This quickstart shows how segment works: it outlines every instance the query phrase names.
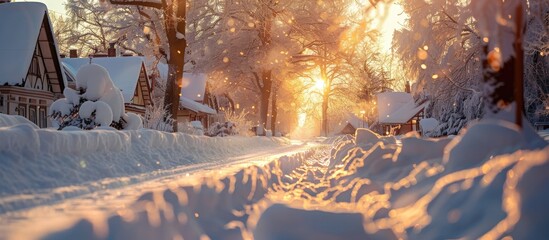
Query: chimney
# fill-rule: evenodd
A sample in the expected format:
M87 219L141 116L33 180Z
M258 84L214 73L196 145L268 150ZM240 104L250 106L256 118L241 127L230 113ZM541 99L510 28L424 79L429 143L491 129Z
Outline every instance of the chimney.
M411 93L411 90L410 83L408 80L405 85L405 92L407 93Z
M72 58L76 58L78 57L77 50L75 49L70 49L69 53L69 57Z
M110 57L116 57L116 50L114 46L115 46L115 43L109 43L108 54L107 52L109 58Z

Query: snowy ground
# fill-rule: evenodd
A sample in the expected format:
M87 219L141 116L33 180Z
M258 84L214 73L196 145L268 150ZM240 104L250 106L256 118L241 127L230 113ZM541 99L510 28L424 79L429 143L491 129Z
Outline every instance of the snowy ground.
M366 130L359 130L356 138L326 139L327 145L283 145L237 158L228 158L223 162L141 173L150 176L125 186L107 185L105 190L95 189L90 193L51 203L43 203L7 211L0 215L0 235L7 239L73 239L397 239L542 239L549 235L548 207L549 191L546 185L549 181L549 143L538 136L549 138L549 132L536 133L527 128L522 132L506 121L487 120L472 125L455 138L423 139L413 134L404 136L398 141L391 137L380 137ZM102 181L121 182L122 177L82 183L101 185ZM27 196L20 193L6 193L3 198ZM3 150L2 160L14 152Z
M0 234L0 239L36 239L45 234L72 225L75 221L84 216L94 219L106 218L109 214L125 210L140 196L151 191L161 191L166 188L182 185L198 184L203 178L228 175L250 165L264 165L285 155L302 153L316 146L295 141L288 145L281 145L265 150L256 150L256 152L235 157L231 157L219 161L182 166L167 170L160 170L150 173L145 173L132 177L110 178L98 181L94 181L81 185L52 189L41 195L47 195L50 200L46 202L34 203L32 207L28 206L28 202L25 198L36 197L36 194L14 196L14 201L25 202L25 208L0 214ZM81 192L61 196L53 192L65 191L70 192L76 189L86 189ZM131 182L127 182L129 178L133 178ZM117 182L122 184L112 185ZM95 186L92 190L89 186Z
M0 239L21 239L36 238L33 234L45 230L38 227L52 223L51 219L70 219L75 213L94 212L108 212L132 201L145 191L174 180L179 178L188 180L197 179L193 175L215 169L217 174L224 171L223 175L249 164L267 162L287 154L294 154L305 151L313 147L304 143L283 138L250 137L237 137L215 138L166 133L149 130L127 131L96 130L92 131L58 131L50 129L40 129L22 117L4 115L0 114L0 137L3 141L0 147ZM113 199L120 199L120 204L114 204ZM19 231L26 233L21 236Z

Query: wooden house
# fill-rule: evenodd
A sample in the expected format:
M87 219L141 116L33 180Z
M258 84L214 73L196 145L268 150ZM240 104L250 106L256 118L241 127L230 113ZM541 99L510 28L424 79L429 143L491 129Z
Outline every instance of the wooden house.
M343 121L336 125L334 129L330 135L343 135L347 134L354 135L356 131L356 129L361 128L368 128L369 126L365 119L361 118L360 118L354 114L350 113L348 113Z
M75 88L75 77L77 72L80 67L91 62L97 64L106 68L115 86L119 88L122 92L125 104L125 108L127 112L131 112L142 115L145 115L145 107L152 104L151 95L151 89L145 65L142 57L132 56L126 57L109 57L85 58L63 58L62 61L67 80L69 86Z
M41 3L31 2L0 3L0 113L23 116L41 127L47 127L52 125L48 118L48 108L56 99L61 98L66 85L62 71L56 41L53 34L51 22L45 5Z
M378 123L382 130L381 135L397 135L404 134L411 131L420 131L419 120L424 118L424 110L429 105L429 101L424 101L417 104L410 93L402 92L385 92L377 95L378 117Z
M178 113L178 122L183 122L200 121L205 128L208 128L211 122L211 116L217 114L217 111L204 103L206 92L206 87L207 75L205 74L184 73L180 101L180 109Z
M206 88L208 76L202 73L184 73L183 76L180 100L180 104L177 119L178 122L185 122L200 121L205 128L208 128L210 123L212 122L213 116L217 114L216 110L206 104L205 97L208 94ZM161 79L167 79L168 66L159 62L158 67Z

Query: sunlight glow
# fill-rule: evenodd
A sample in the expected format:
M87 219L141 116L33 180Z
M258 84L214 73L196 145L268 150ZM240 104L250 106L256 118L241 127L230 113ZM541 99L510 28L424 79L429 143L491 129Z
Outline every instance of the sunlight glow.
M301 127L299 128L304 127L307 117L307 114L305 113L299 113L298 118L298 126Z
M394 31L401 29L405 22L407 15L403 14L403 10L401 6L397 4L392 4L386 9L386 17L379 28L382 36L381 40L382 46L388 54L391 50ZM387 7L383 4L380 4L383 8Z
M324 80L320 79L316 79L314 85L315 90L322 91L320 92L324 91L325 85L325 84Z
M417 54L417 58L420 60L426 60L428 58L428 54L424 49L420 48L419 50L418 48Z

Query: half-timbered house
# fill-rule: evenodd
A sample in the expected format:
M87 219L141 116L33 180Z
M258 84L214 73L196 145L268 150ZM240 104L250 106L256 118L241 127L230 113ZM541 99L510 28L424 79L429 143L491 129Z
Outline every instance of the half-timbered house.
M65 86L64 77L61 70L60 59L50 20L45 5L41 3L31 2L0 3L0 113L24 116L40 127L51 126L47 116L49 106L57 99L61 97Z

